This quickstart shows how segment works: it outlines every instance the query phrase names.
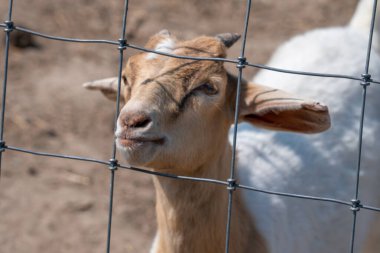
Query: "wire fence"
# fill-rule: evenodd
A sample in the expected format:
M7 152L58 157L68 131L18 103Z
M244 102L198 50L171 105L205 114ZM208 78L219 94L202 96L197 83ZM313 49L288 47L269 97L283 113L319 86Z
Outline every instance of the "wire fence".
M111 252L110 248L113 207L115 172L118 168L130 170L162 177L166 177L175 180L188 180L196 182L216 184L226 186L228 194L228 210L225 247L225 252L228 253L230 249L230 236L231 214L233 206L232 203L235 189L240 189L287 197L309 200L320 201L332 203L350 207L353 214L352 232L350 246L350 253L354 252L357 212L361 209L380 212L380 208L366 205L360 202L359 198L359 176L361 168L365 106L367 94L367 89L370 84L380 84L380 81L372 79L369 70L372 40L374 32L377 0L373 0L373 7L370 30L368 37L368 45L364 69L364 73L360 76L354 76L325 73L305 72L275 68L259 64L249 63L245 55L245 49L251 6L251 0L246 0L246 9L244 27L240 55L237 59L202 57L192 57L176 55L152 50L128 43L126 36L128 9L128 0L125 0L124 7L124 12L119 40L98 40L71 38L53 36L34 31L21 27L15 25L12 19L13 0L9 0L7 20L0 25L5 30L4 68L2 92L0 124L0 181L1 179L1 165L3 153L8 150L38 156L68 159L105 165L109 168L110 175L109 203L106 253ZM122 73L124 57L124 51L129 48L171 57L180 59L210 61L218 61L236 64L238 75L237 89L232 146L232 156L230 168L230 178L225 181L208 178L204 178L190 177L172 174L162 173L145 169L122 165L116 158L116 142L114 141L112 145L112 157L107 161L84 157L35 151L7 145L4 139L4 119L6 110L6 106L10 37L10 33L15 30L47 39L73 43L90 43L105 44L118 47L119 55L118 82L118 94L116 104L114 122L115 128L120 109L120 96ZM244 185L237 183L235 176L235 161L236 157L239 103L241 88L243 68L250 67L291 74L357 80L363 88L358 147L358 156L355 191L354 197L351 201L337 199L280 192L266 190Z

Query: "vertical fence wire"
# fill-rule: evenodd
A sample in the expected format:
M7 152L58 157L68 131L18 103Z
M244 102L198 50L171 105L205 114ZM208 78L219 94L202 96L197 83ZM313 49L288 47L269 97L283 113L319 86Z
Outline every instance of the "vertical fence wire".
M369 30L369 34L368 43L366 60L365 69L365 74L368 75L369 73L369 68L371 53L372 43L375 26L375 22L377 6L377 0L373 0L373 6L371 20L371 24ZM376 15L380 15L379 13Z
M236 188L250 190L283 196L322 201L327 201L346 205L350 205L353 212L353 220L350 247L350 252L354 253L354 245L357 217L357 213L361 208L380 212L380 208L369 207L361 204L359 198L359 181L361 166L364 122L365 110L367 95L367 87L372 83L380 83L371 79L369 72L371 49L375 23L377 0L374 0L370 28L365 69L361 79L355 77L330 74L304 72L300 72L289 70L277 69L266 66L255 64L250 64L246 61L245 54L245 47L251 7L251 0L246 1L244 29L242 38L241 53L237 60L233 60L222 58L207 58L187 57L157 52L128 44L126 40L126 30L128 10L128 0L124 2L123 18L120 39L117 41L72 39L52 36L43 34L14 26L12 20L13 0L9 0L7 21L0 25L6 31L5 42L4 71L2 92L0 127L0 180L1 178L1 163L3 150L10 150L49 157L53 157L79 160L89 162L95 162L108 165L110 170L109 193L108 223L107 230L107 245L106 252L110 253L111 244L112 216L114 190L115 172L119 167L159 176L163 176L175 179L191 180L200 182L217 183L223 185L227 185L228 193L228 204L226 228L225 252L228 253L230 249L231 219L233 204L233 193ZM127 167L119 165L116 159L116 143L114 138L112 152L112 157L108 162L92 159L80 157L61 155L38 152L12 147L7 147L3 138L8 72L9 51L10 43L10 34L13 30L17 30L50 39L72 42L93 43L102 43L118 45L119 55L118 80L118 87L114 125L116 129L120 108L120 97L122 73L124 57L124 50L129 47L144 51L156 53L172 57L196 60L214 60L235 63L238 70L237 86L232 145L232 154L230 168L230 176L226 182L210 179L186 177L149 171L143 169ZM356 80L361 80L361 84L363 88L359 131L357 171L356 175L355 196L351 201L351 205L345 201L318 197L266 191L250 187L243 186L236 183L235 173L238 123L243 67L250 66L288 73L306 75L345 78Z
M124 3L123 15L121 32L119 42L119 48L118 46L119 54L119 60L117 88L117 95L115 112L114 125L114 131L117 127L117 122L119 114L120 108L120 97L122 73L124 57L124 53L126 42L126 28L128 9L128 0L125 0ZM112 224L113 210L114 186L115 182L115 172L118 168L117 164L116 155L116 142L115 137L113 141L112 153L112 157L110 160L110 167L109 165L110 170L109 201L108 216L107 237L107 241L106 252L110 253L111 241Z
M233 193L236 188L235 170L236 162L237 136L238 125L239 119L239 110L241 94L241 89L243 69L246 63L245 52L245 47L246 43L249 20L251 7L251 0L247 0L246 5L246 10L244 24L244 28L242 40L241 52L237 66L238 72L238 76L236 92L235 110L234 119L233 135L232 148L232 155L230 169L230 178L227 180L229 184L228 188L228 203L227 216L226 235L225 252L228 253L230 248L231 219L233 202Z
M370 79L369 68L371 53L372 44L375 22L376 13L377 5L377 0L373 0L373 5L370 28L369 32L365 66L364 70L364 74L361 75L363 79L361 83L362 87L362 101L360 119L359 125L358 146L357 171L356 175L355 190L355 195L352 201L352 205L351 209L353 213L353 218L351 238L350 245L350 252L353 253L354 251L355 240L357 217L357 213L360 209L361 206L359 198L359 193L360 175L362 158L363 142L363 135L364 123L365 111L367 95L367 88L370 84Z
M108 253L110 253L111 241L112 222L113 212L113 206L114 190L115 172L116 168L114 166L110 166L110 170L109 189L109 198L108 217L107 232L106 251Z
M5 38L4 67L2 93L1 109L0 128L0 179L1 181L2 169L2 158L5 144L4 137L4 127L5 115L6 99L7 87L8 75L8 71L10 44L10 33L12 32L13 28L12 16L13 4L13 0L9 0L8 5L8 12L7 21L5 21L6 28L5 29Z

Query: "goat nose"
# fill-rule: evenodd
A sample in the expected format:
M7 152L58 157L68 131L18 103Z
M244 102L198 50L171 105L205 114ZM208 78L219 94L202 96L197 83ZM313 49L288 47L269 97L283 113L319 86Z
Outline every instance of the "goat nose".
M127 114L121 115L121 121L123 125L124 126L128 128L143 128L149 125L150 122L152 122L151 118L147 115L143 113L139 113L135 114L131 114L129 115Z

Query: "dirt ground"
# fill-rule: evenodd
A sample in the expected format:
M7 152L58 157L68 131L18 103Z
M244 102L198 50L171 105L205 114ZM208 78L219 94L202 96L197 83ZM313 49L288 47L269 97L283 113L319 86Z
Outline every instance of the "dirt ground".
M6 109L5 140L7 145L21 147L41 151L89 157L107 160L111 157L113 137L112 131L115 105L98 94L85 91L80 85L86 81L116 75L118 67L118 48L108 45L63 43L34 37L32 43L14 36L10 53L9 78ZM71 252L105 252L109 185L109 172L105 166L81 162L50 158L43 158L9 151L3 153L2 175L0 186L0 253ZM166 0L131 0L127 24L128 41L133 44L143 45L150 35L165 28L181 38L190 38L203 34L213 35L225 32L242 33L244 16L245 1L239 0L216 1L188 0L184 1ZM246 53L250 62L265 63L275 48L284 41L294 35L314 28L345 24L352 15L357 0L316 0L312 1L294 0L279 1L273 0L254 0L250 23ZM68 37L118 40L121 29L123 1L81 0L56 0L52 1L36 0L15 0L13 18L16 25L49 34ZM155 231L154 194L150 176L119 169L116 178L111 252L148 252ZM0 0L0 20L6 20L8 0ZM1 80L3 76L4 43L0 42ZM233 46L229 57L239 56L239 46ZM255 70L247 67L244 75L248 78L253 77ZM373 243L368 252L379 252L380 248ZM134 54L135 50L127 50L126 55Z

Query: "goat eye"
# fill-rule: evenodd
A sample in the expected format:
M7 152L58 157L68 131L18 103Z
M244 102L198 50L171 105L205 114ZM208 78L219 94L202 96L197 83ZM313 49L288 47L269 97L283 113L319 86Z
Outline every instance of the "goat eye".
M208 83L205 83L201 85L197 88L195 89L203 92L207 95L214 95L218 93L218 91L212 84Z
M128 85L128 82L126 76L123 75L122 78L124 85Z

